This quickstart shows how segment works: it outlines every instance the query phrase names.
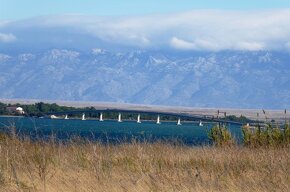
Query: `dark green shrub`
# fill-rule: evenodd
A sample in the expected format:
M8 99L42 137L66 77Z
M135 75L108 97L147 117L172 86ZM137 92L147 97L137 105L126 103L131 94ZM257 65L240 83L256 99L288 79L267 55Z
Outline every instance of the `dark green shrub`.
M221 126L222 125L217 124L210 130L208 135L210 139L213 143L214 145L219 146L231 146L236 143L235 142L231 134L228 129L225 125Z
M242 129L243 133L244 145L247 146L254 147L258 147L262 146L269 147L288 146L290 143L290 129L288 124L285 124L284 128L282 129L278 127L274 127L270 124L265 124L267 125L263 128L259 125L258 125L254 127L244 126Z

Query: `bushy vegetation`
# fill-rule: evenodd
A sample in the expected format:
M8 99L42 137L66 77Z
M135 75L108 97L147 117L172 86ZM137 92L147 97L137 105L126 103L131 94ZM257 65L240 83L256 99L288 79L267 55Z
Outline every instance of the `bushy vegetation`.
M86 110L94 111L95 109L94 107L90 107L80 108L72 107L60 106L55 103L52 104L40 102L39 103L31 104L15 104L12 106L22 107L25 112L25 115L31 117L41 117L48 113L59 112L71 111ZM0 102L0 115L20 115L16 113L9 113L6 109L6 107L9 107L13 105L9 104L5 104ZM122 119L132 120L136 120L138 115L139 114L133 113L123 113L122 115ZM116 119L118 116L118 112L106 112L104 113L103 114L103 118L106 119ZM156 120L156 115L152 114L142 114L141 117L142 120ZM162 115L160 119L167 121L177 121L177 117L171 116ZM93 113L86 113L86 118L99 118L99 113L91 112ZM79 114L70 114L70 118L81 118L82 114L81 113ZM192 119L188 117L189 118L184 118L181 120L186 121L191 121Z
M60 106L54 103L53 104L49 104L41 102L38 103L29 105L20 105L29 116L41 116L46 113L53 112L61 112L65 111L74 110L74 108L72 107Z
M246 125L242 127L243 139L242 144L247 147L290 147L290 128L289 124L285 123L283 128L279 127L274 127L269 123L263 128L259 123L255 126L249 127L251 126ZM226 126L224 125L222 126L218 124L213 127L213 128L209 130L208 134L209 138L215 146L232 146L237 143Z
M15 106L22 107L25 112L25 115L28 116L32 117L34 116L39 117L43 116L48 113L59 112L71 111L84 110L89 110L93 111L95 109L94 107L90 107L80 108L72 107L60 106L55 103L52 104L40 102L39 103L31 104L14 104L13 106ZM6 107L12 106L11 104L5 104L0 102L0 115L18 115L15 113L9 113L6 109ZM105 113L104 112L103 117L107 119L115 119L119 116L117 112L108 112L110 113ZM126 113L122 114L122 119L132 119L136 120L138 114L132 113ZM142 119L151 120L156 120L156 115L150 114L142 114ZM97 113L86 113L86 117L89 118L99 118L99 114ZM172 121L176 121L177 119L176 117L168 116L162 116L162 119L165 120ZM80 118L82 114L75 114L70 116L71 117L76 117ZM182 120L192 120L189 118L185 118Z
M242 115L238 117L234 115L229 115L223 118L220 118L227 121L239 122L244 124L247 123L252 122L256 122Z
M0 115L7 115L8 113L6 110L7 105L3 103L0 102Z
M251 128L245 125L242 129L243 133L244 143L245 146L254 147L260 147L262 146L267 147L271 146L272 147L285 146L289 146L290 144L290 129L289 124L285 123L284 128L274 127L269 123L265 125L267 126L262 128L259 124L254 127Z
M26 115L31 116L41 116L46 113L51 112L61 112L66 111L77 110L81 108L68 107L64 106L60 106L56 104L55 103L51 104L40 102L39 103L31 104L13 104L15 105L0 103L0 115L17 115L15 114L9 114L5 107L8 107L13 106L22 107L23 109L26 113Z
M216 146L231 146L236 143L233 137L230 132L226 126L227 125L222 125L218 124L214 126L214 127L210 129L208 134L209 138L213 143Z

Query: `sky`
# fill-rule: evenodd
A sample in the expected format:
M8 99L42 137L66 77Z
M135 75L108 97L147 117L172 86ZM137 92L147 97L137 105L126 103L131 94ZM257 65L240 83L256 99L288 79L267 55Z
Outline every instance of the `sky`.
M79 47L80 44L86 46L121 46L155 50L166 49L193 51L212 51L235 50L257 51L264 50L285 50L290 51L290 0L204 0L200 1L186 0L148 0L144 1L130 0L84 0L80 1L66 0L0 0L0 49L17 48L24 45L32 47Z
M141 0L99 0L0 0L0 20L19 20L39 16L46 15L77 14L101 16L120 16L118 15L127 16L134 15L159 14L178 12L188 11L196 9L206 9L237 10L246 10L269 9L275 9L290 8L290 0L157 0Z

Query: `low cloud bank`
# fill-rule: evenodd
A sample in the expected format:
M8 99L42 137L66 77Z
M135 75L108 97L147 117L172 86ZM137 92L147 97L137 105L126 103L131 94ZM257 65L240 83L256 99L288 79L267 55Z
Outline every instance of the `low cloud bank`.
M158 49L170 48L180 50L199 50L206 51L239 50L253 51L264 50L290 50L290 9L285 9L281 10L247 11L200 10L180 13L162 15L152 15L133 17L99 17L79 15L72 15L50 16L36 18L20 21L7 23L4 25L0 26L0 42L11 42L17 40L13 34L25 28L54 28L64 29L68 28L75 33L90 35L99 39L105 42L151 49L151 48ZM7 32L1 34L1 29ZM27 41L32 41L32 39L27 39Z
M9 33L10 34L0 33L0 42L7 43L12 42L16 40L16 38L13 34Z

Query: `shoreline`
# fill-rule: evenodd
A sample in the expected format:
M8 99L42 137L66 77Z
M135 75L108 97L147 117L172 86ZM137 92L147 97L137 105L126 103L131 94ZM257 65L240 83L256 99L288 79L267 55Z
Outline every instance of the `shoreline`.
M84 107L93 107L97 109L120 109L145 110L157 112L169 112L184 113L194 115L192 114L209 115L217 115L217 111L225 112L229 115L234 115L238 117L242 115L250 119L255 120L260 120L265 119L265 115L263 113L262 109L248 109L226 108L204 108L196 107L174 106L151 105L141 104L118 103L108 102L84 101L67 101L53 100L31 99L5 99L1 98L0 102L7 104L34 104L38 102L42 102L51 104L55 103L62 106L83 108ZM278 110L269 109L269 110L265 109L267 117L276 120L281 120L285 118L284 109ZM285 115L287 119L290 119L290 115L289 113ZM257 113L261 114L257 119Z

